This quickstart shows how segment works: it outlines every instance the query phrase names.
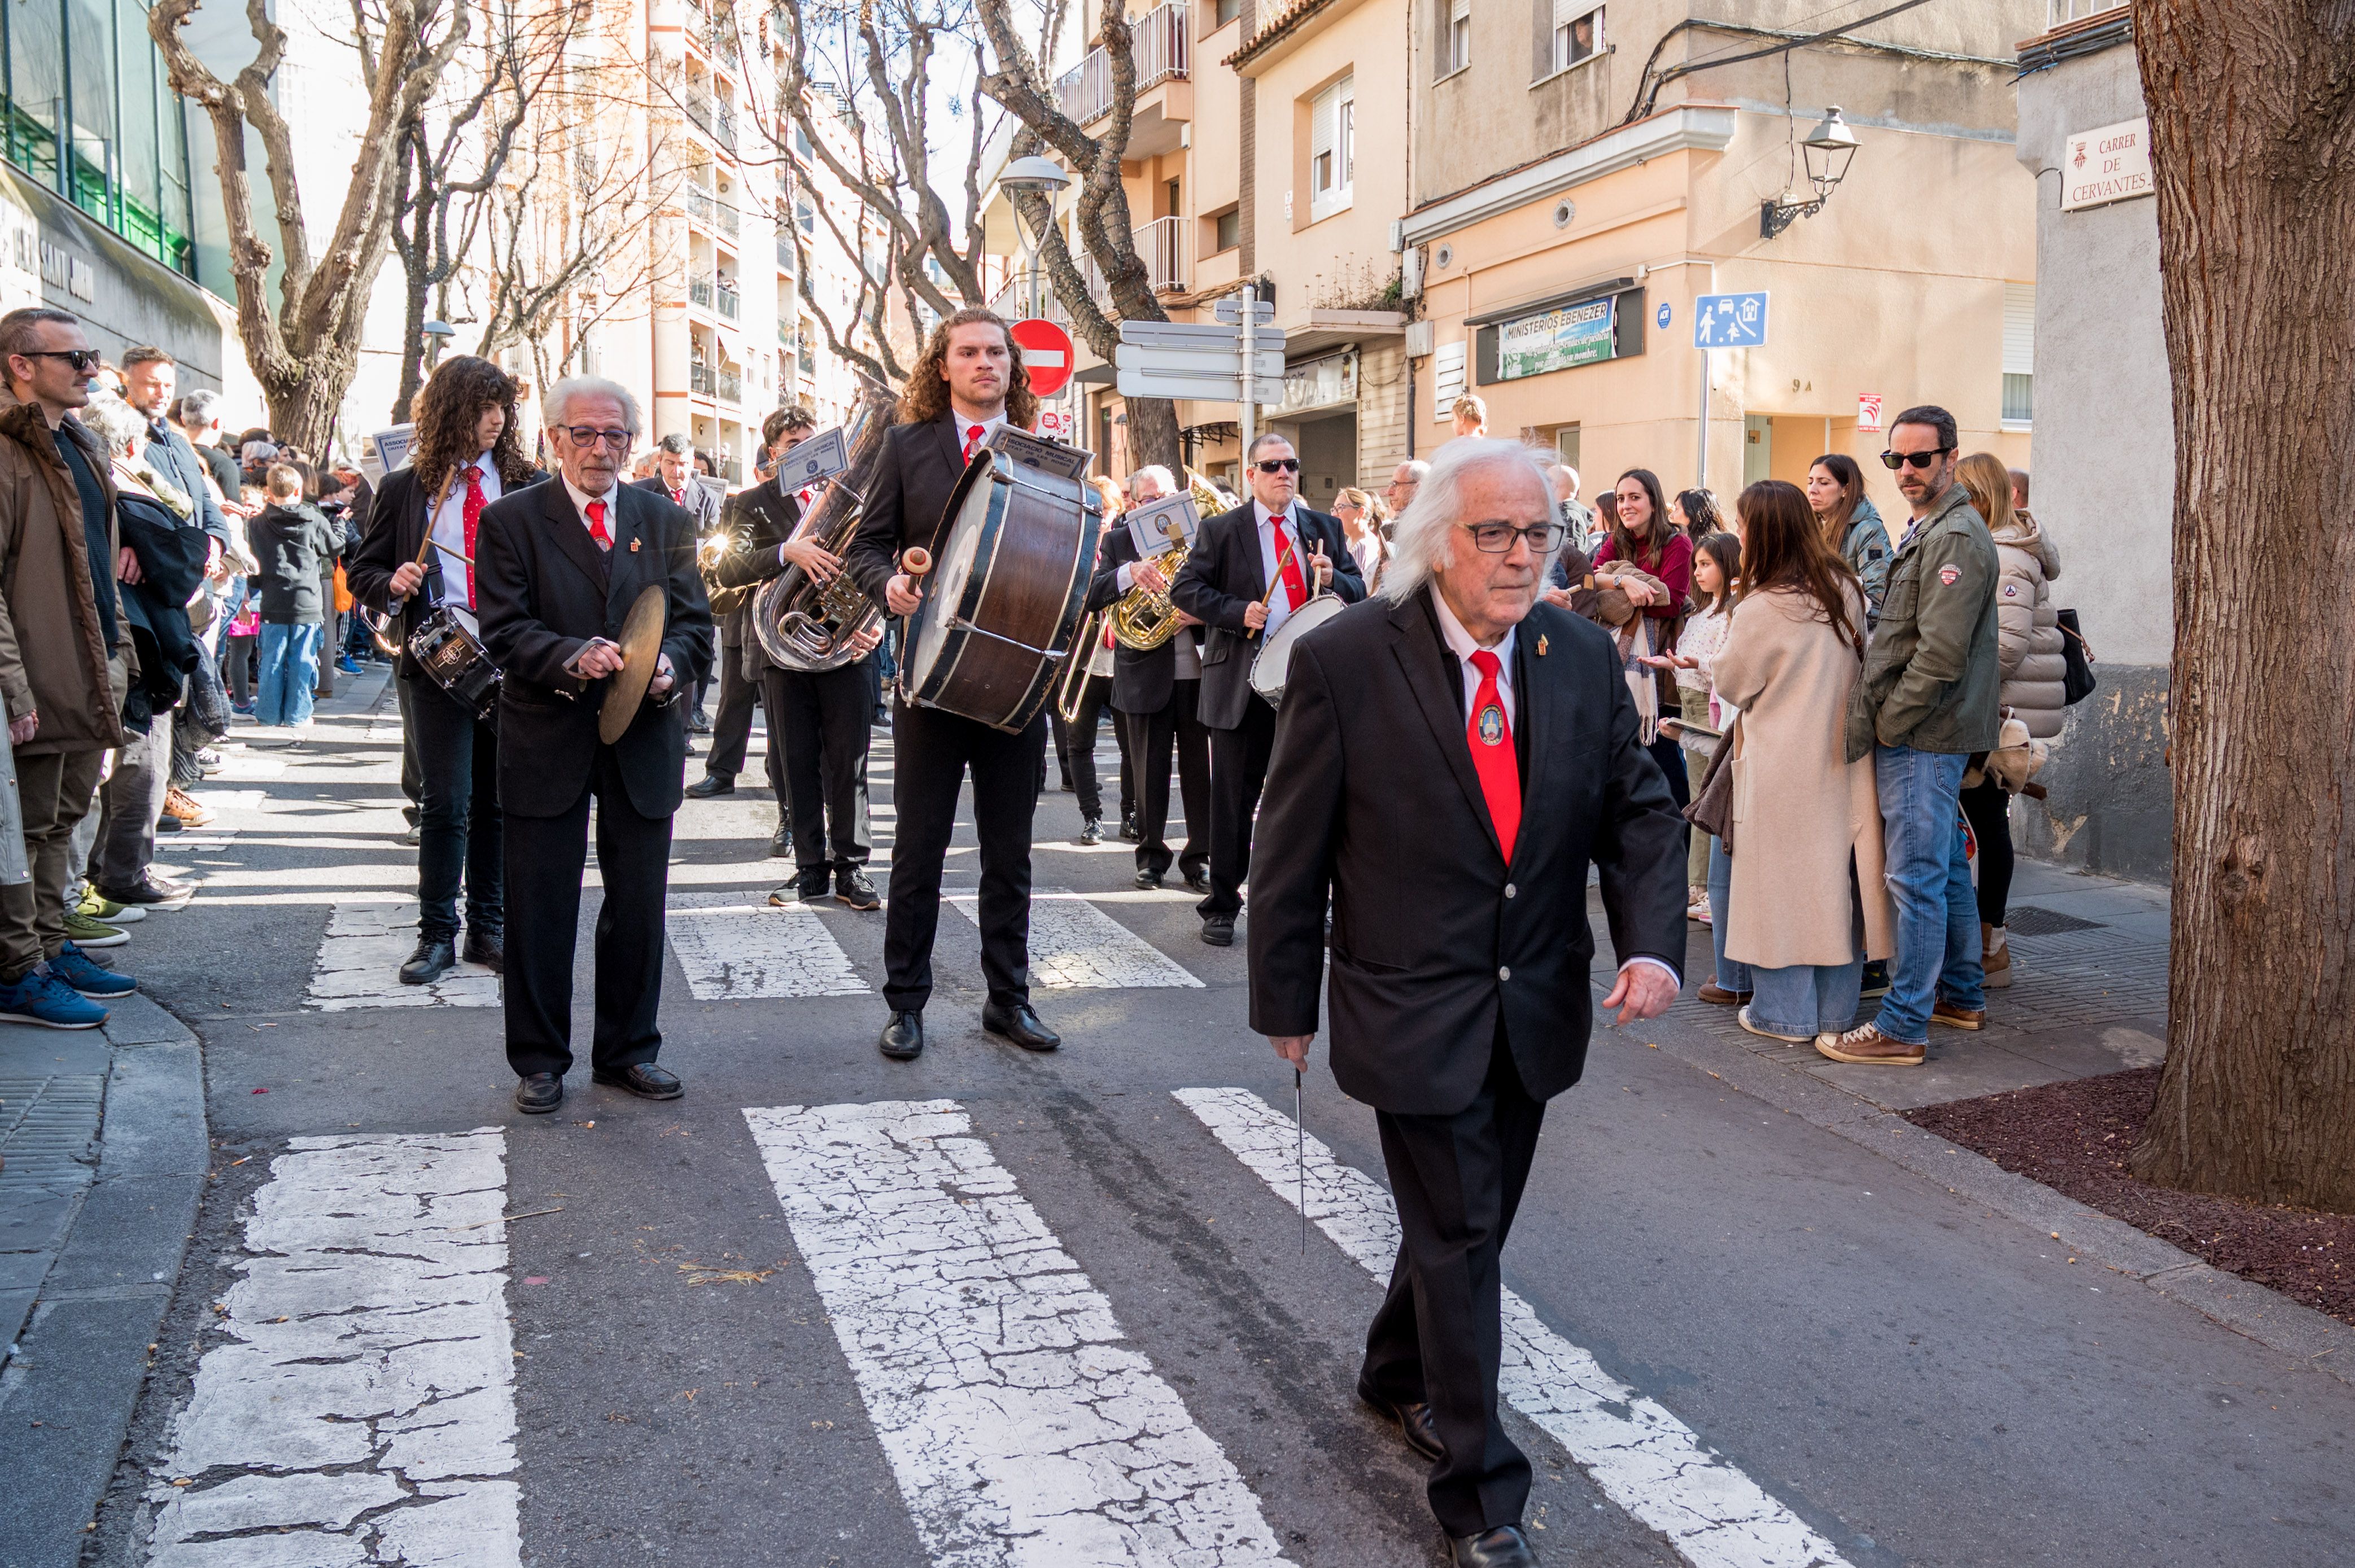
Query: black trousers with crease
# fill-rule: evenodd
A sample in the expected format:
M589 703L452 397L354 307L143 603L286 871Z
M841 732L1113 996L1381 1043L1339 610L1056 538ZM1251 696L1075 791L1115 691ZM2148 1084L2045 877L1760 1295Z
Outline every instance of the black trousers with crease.
M827 871L863 867L871 856L868 772L872 701L871 660L817 673L768 668L764 673L762 692L773 758L782 753L785 788L780 791L781 818L791 824L796 874L823 876Z
M980 878L977 904L984 972L989 1001L1007 1007L1028 1001L1027 951L1031 877L1030 841L1048 726L1043 712L1018 734L1008 734L972 719L893 702L896 829L887 902L884 998L892 1012L922 1011L932 991L932 950L937 927L943 868L954 825L957 799L968 768L973 778L973 818L978 842Z
M1210 838L1211 734L1198 719L1199 679L1175 681L1170 701L1156 713L1135 714L1114 711L1134 762L1140 832L1135 861L1139 870L1166 874L1174 858L1167 839L1172 752L1174 748L1187 831L1185 847L1174 856L1183 874L1190 874L1209 865Z
M1254 694L1247 700L1242 718L1232 730L1210 730L1210 893L1196 906L1199 914L1233 916L1241 909L1241 886L1248 878L1253 818L1265 779L1274 736L1276 714L1265 700Z

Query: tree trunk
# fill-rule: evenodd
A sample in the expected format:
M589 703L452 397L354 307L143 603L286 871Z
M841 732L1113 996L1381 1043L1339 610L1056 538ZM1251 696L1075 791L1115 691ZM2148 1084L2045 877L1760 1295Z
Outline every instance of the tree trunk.
M2294 0L2135 0L2134 34L2152 129L2163 298L2176 436L2172 734L2175 802L2169 1045L2155 1109L2130 1167L2146 1181L2261 1201L2355 1213L2355 600L2342 590L2355 558L2355 11Z
M1183 486L1183 453L1175 402L1165 398L1132 397L1124 399L1133 469L1156 464L1166 466Z
M336 416L357 371L357 353L348 347L322 344L308 355L304 363L307 374L291 386L263 387L271 431L282 444L293 444L316 461L325 459Z

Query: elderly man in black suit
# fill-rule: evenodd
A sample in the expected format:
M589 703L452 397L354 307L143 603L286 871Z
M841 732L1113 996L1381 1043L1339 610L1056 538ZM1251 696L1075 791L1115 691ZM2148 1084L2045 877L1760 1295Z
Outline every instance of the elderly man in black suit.
M1252 857L1252 821L1266 776L1276 725L1275 709L1249 684L1253 657L1315 591L1330 591L1353 603L1367 593L1339 521L1303 506L1297 499L1299 460L1287 438L1272 432L1257 437L1246 454L1245 473L1253 499L1203 524L1188 559L1171 588L1173 603L1207 627L1201 655L1199 720L1211 733L1210 890L1197 906L1206 944L1230 946Z
M1043 711L1019 733L1009 734L971 718L894 701L896 836L887 899L884 998L892 1013L878 1043L883 1055L911 1060L923 1050L922 1011L929 998L941 884L960 788L970 768L980 874L977 907L987 1000L980 1017L984 1028L1028 1051L1055 1051L1060 1038L1039 1020L1029 1001L1027 968L1031 830L1049 725ZM974 453L1007 423L1028 430L1037 420L1038 402L1005 322L986 309L968 306L937 324L902 393L900 422L887 435L868 491L863 520L846 554L844 570L892 616L911 616L920 606L924 581L902 571L901 554L911 545L938 553L948 502Z
M651 1099L677 1098L684 1090L677 1075L655 1064L662 1040L656 1021L665 959L665 902L673 816L681 803L687 740L677 695L705 676L711 658L712 621L698 567L691 513L619 480L640 426L637 404L622 387L582 376L558 382L545 396L546 441L559 471L550 482L509 494L481 512L475 582L485 650L502 672L498 787L504 818L507 916L505 1012L508 1058L519 1079L515 1103L524 1112L550 1112L560 1103L569 1065L574 951L591 797L604 895L597 923L592 1079ZM647 586L666 590L665 632L648 694L625 732L608 746L598 732L605 680L623 667L617 639L630 608Z
M1609 634L1539 598L1543 566L1563 534L1543 466L1518 443L1465 437L1443 447L1400 529L1381 596L1301 639L1289 669L1253 876L1249 948L1252 1025L1298 1067L1317 1028L1330 902L1331 1065L1341 1088L1374 1107L1403 1238L1388 1294L1371 1326L1358 1393L1401 1425L1408 1445L1432 1462L1427 1495L1459 1566L1520 1568L1538 1561L1521 1527L1530 1467L1498 1422L1501 1253L1529 1171L1547 1101L1581 1076L1592 1020L1586 871L1597 865L1619 973L1604 1005L1622 1023L1659 1014L1677 996L1684 948L1683 822L1640 740L1638 720Z
M1188 888L1208 894L1210 746L1198 712L1200 683L1199 621L1179 610L1180 627L1168 641L1153 650L1115 646L1111 703L1135 767L1139 832L1135 882L1139 888L1158 889L1174 861L1167 838L1172 748L1176 750L1187 828L1185 850L1174 858ZM1142 558L1130 529L1117 521L1105 529L1086 605L1091 611L1106 608L1137 588L1166 592L1169 580L1160 564ZM1176 493L1167 468L1151 464L1131 475L1127 494L1132 508L1146 506Z

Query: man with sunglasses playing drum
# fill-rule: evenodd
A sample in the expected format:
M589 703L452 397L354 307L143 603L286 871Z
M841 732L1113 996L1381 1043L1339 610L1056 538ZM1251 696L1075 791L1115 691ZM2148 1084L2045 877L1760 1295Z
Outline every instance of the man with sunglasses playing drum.
M1365 599L1366 589L1338 519L1306 508L1297 500L1299 460L1289 440L1273 432L1258 436L1246 454L1245 473L1252 499L1202 524L1194 548L1171 589L1171 602L1207 627L1201 656L1200 721L1211 733L1210 892L1197 906L1206 944L1231 946L1251 856L1252 818L1263 786L1275 732L1275 710L1249 682L1253 656L1314 594L1329 591L1352 603Z
M1882 458L1912 508L1912 524L1891 566L1881 617L1850 696L1844 752L1850 763L1872 755L1886 843L1886 875L1897 909L1897 952L1891 963L1891 988L1874 1022L1816 1041L1820 1054L1842 1063L1913 1066L1924 1062L1930 1023L1977 1031L1985 1010L1980 938L1959 812L1958 790L1971 754L1993 749L1998 741L1998 553L1987 528L1954 477L1959 455L1956 424L1946 409L1923 405L1896 417Z

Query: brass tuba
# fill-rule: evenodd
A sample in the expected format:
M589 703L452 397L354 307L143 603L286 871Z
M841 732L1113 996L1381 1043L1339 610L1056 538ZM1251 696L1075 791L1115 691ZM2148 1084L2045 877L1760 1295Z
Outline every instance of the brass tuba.
M879 624L883 611L842 571L822 588L800 567L791 565L761 587L751 608L750 621L766 656L782 668L817 673L844 666L858 656L853 639ZM864 493L897 413L897 397L879 383L863 377L846 433L847 469L832 481L795 529L795 539L813 539L837 557L843 556L863 516Z
M1112 609L1114 634L1122 646L1144 652L1165 645L1175 636L1182 623L1167 588L1156 593L1139 587L1131 588ZM1208 480L1188 468L1187 474L1199 521L1223 509L1222 500ZM1153 560L1167 580L1172 584L1188 558L1189 547L1182 536L1174 536L1173 548Z

